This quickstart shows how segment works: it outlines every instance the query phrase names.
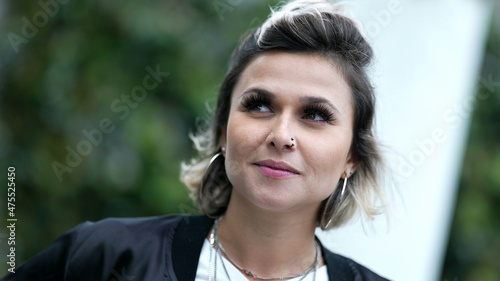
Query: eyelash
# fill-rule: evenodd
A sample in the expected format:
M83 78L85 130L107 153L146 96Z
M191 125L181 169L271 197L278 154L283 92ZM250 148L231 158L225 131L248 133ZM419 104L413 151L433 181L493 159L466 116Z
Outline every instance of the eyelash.
M255 110L257 106L263 105L269 107L270 107L270 101L268 98L261 95L253 94L254 95L250 95L243 100L241 105L244 110L248 112L251 111Z
M305 116L311 114L315 114L319 116L322 120L313 120L313 122L326 122L330 124L335 120L334 115L325 105L319 104L310 104L305 107L303 111ZM258 106L265 106L271 109L271 101L267 97L260 95L256 94L252 94L247 97L242 101L241 106L244 111L248 112L255 111Z
M325 122L330 123L334 121L334 114L325 106L321 104L312 104L305 107L304 111L304 115L312 114L316 114L324 120L321 121Z

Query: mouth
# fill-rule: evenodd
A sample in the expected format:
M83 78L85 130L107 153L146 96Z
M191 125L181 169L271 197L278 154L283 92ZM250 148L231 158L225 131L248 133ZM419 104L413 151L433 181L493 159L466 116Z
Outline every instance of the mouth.
M287 178L299 175L300 173L299 171L290 165L284 162L278 161L269 160L260 161L255 163L254 164L263 175L267 177L276 178Z

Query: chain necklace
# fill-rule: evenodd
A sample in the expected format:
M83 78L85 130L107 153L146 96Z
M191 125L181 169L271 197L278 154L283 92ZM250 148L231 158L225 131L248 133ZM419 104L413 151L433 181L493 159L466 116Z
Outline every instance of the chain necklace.
M255 279L264 280L287 280L295 278L302 277L299 281L302 281L309 273L313 272L313 280L316 280L316 270L319 263L320 257L320 250L319 246L317 242L315 244L316 252L316 256L315 260L311 266L300 274L288 276L276 277L261 277L246 269L240 266L233 260L229 256L221 244L219 240L218 233L218 228L222 217L220 217L215 220L214 226L209 236L210 250L209 269L209 281L217 281L217 253L219 253L219 257L225 273L229 281L231 281L228 271L222 258L223 256L232 264L239 270L246 275ZM212 251L215 248L215 253L212 267ZM214 279L211 278L212 275L211 272L215 273L214 274ZM213 271L210 270L211 266Z

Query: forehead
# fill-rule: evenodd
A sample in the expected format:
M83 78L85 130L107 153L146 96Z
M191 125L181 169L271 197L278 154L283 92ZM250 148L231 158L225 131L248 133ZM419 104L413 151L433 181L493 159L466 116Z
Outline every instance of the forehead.
M267 52L255 58L246 68L241 75L239 80L234 89L233 94L233 100L237 100L240 95L248 89L255 87L264 88L280 97L286 96L287 99L292 100L296 97L301 97L308 96L325 98L336 104L341 112L352 116L353 112L351 89L345 80L343 75L335 65L333 61L317 54L311 54L279 52Z

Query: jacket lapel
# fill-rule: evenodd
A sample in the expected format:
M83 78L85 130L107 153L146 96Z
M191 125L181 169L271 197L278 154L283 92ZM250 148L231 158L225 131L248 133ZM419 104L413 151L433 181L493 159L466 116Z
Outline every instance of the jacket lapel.
M344 257L333 253L322 245L318 238L315 239L320 243L322 250L323 256L325 260L327 267L328 277L329 275L329 280L342 281L350 281L355 280L352 270L349 265L348 260Z
M172 261L175 274L178 280L195 280L199 258L204 241L204 240L213 224L214 220L204 216L183 216L174 235L172 249Z

